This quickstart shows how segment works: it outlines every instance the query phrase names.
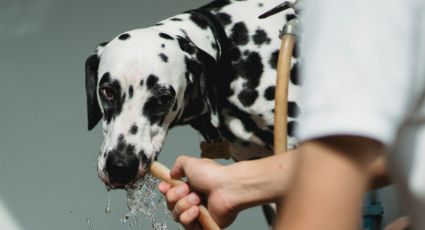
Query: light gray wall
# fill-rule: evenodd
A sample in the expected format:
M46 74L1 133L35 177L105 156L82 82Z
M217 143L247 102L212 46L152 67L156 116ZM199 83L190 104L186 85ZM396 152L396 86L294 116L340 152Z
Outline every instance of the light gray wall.
M0 0L0 173L0 198L5 204L13 217L17 220L24 230L74 229L90 229L85 219L90 218L95 229L132 229L127 225L120 224L120 218L126 211L126 200L124 191L112 191L112 213L108 215L104 214L107 198L106 190L96 175L96 156L102 140L99 127L90 133L86 129L86 121L84 79L84 63L86 58L100 42L109 40L121 32L131 29L150 25L159 20L205 3L205 0L124 0L120 1L88 0L39 0L35 1L13 0ZM199 156L198 144L199 136L189 128L178 128L170 133L160 160L170 167L178 154L191 154ZM258 208L243 214L231 229L265 229L265 220ZM174 226L169 229L178 229Z

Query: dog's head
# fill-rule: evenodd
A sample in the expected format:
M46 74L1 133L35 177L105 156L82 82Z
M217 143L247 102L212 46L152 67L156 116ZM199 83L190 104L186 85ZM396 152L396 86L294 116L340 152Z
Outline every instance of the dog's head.
M101 44L97 47L96 52L86 60L86 82L88 121L88 129L92 130L101 119L102 121L104 140L98 160L98 175L107 184L115 188L119 188L131 183L144 175L151 162L156 159L163 145L164 140L170 126L182 117L186 113L185 109L191 101L190 97L201 97L202 84L207 68L204 61L199 61L200 51L189 40L182 37L173 36L151 29L139 29L122 34L108 43ZM202 105L194 114L205 112L206 107Z

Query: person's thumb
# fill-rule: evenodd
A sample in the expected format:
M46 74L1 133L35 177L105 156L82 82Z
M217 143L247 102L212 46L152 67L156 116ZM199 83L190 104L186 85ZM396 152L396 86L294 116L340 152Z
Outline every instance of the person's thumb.
M185 171L186 167L192 159L191 157L185 156L179 156L176 160L176 161L170 172L170 174L171 178L175 179L179 179L186 176L186 172Z

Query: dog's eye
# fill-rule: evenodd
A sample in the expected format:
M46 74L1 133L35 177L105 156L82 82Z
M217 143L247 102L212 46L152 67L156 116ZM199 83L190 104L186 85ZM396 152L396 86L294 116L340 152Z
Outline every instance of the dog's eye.
M101 93L104 98L109 101L113 101L115 97L114 95L114 91L110 88L104 87L106 88L101 88Z

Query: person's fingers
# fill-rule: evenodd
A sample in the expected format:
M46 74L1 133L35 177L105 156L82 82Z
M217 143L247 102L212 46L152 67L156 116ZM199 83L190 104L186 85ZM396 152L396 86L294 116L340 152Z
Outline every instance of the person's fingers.
M168 207L170 210L174 209L174 207L177 201L178 201L185 196L189 194L190 190L188 185L187 184L183 184L181 185L180 185L173 187L170 189L168 191L165 195Z
M177 219L180 215L189 209L193 206L196 206L200 204L201 200L201 199L198 195L194 193L190 193L190 194L176 202L176 203L173 210L172 211L173 216Z
M158 185L158 189L161 193L165 195L169 190L171 187L171 185L165 182L160 182Z
M191 157L183 156L179 156L176 160L176 161L170 172L171 179L172 178L177 179L181 178L185 176L185 167L188 163L188 161L192 160Z
M184 226L186 230L201 229L202 229L200 225L196 221L200 213L199 207L197 206L192 206L192 207L184 212L180 215L179 222Z

